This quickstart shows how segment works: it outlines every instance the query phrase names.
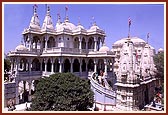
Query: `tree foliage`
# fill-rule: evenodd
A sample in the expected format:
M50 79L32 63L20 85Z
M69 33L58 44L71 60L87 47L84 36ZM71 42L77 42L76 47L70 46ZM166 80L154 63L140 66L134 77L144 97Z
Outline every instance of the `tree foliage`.
M11 63L10 65L10 60L8 59L4 59L4 70L5 70L9 71L10 69Z
M156 66L157 72L156 73L156 77L162 79L160 80L164 80L164 52L161 52L157 54L154 56L154 62Z
M90 90L90 85L89 80L82 79L76 76L71 73L56 73L58 74L54 74L49 77L41 78L38 83L36 89L36 91L32 100L31 110L34 111L85 111L89 108L93 106L93 93L91 89Z

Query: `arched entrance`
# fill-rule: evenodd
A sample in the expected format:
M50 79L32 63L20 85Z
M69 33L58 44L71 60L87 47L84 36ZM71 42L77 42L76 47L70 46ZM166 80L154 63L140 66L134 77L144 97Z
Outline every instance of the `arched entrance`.
M64 62L64 72L70 72L70 65L71 67L69 59L66 59Z
M38 59L36 57L32 62L32 71L40 71L40 63Z
M86 64L84 58L82 61L82 72L86 71Z
M89 37L88 45L88 49L94 49L94 41L92 37L90 39Z
M82 38L82 49L86 49L86 42L84 38Z
M19 71L24 71L28 70L28 63L26 58L22 58L20 61L20 64Z
M47 44L48 48L56 47L55 46L55 41L53 37L49 37L49 41L48 39Z
M51 61L52 60L48 59L47 66L47 71L50 72L51 72Z
M78 60L79 59L75 59L73 65L73 72L79 72L80 70L80 64Z
M74 40L74 48L79 48L79 38L77 36Z
M45 62L43 58L42 65L42 71L45 71Z
M59 63L58 59L55 59L54 64L54 72L59 72Z
M94 61L91 59L89 59L88 64L88 70L90 71L94 71Z

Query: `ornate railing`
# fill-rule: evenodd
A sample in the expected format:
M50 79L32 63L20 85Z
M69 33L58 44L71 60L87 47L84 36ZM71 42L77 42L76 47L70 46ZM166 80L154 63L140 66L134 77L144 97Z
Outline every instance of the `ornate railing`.
M55 47L51 48L47 48L46 50L44 49L43 48L43 52L49 52L47 53L52 52L56 52L69 53L88 53L90 51L94 51L94 49L83 49L73 48L59 47Z
M96 79L94 79L95 75L95 72L91 74L93 75L90 77L90 79L92 87L101 92L114 97L116 96L116 92L114 91L113 90L109 85L107 82L107 81L104 80L105 84L106 85L108 86L103 86L102 84L98 83Z
M42 71L21 71L23 72L18 71L16 75L19 76L23 77L36 76L42 76Z

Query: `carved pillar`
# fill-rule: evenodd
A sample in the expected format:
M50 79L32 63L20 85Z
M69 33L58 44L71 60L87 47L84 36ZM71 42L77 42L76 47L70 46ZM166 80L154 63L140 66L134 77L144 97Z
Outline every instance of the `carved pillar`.
M47 47L48 35L46 35L45 38L45 50L46 52L48 45Z
M11 59L11 73L13 70L13 59Z
M29 65L27 61L26 63L26 71L30 70L29 69Z
M97 51L97 39L98 38L94 37L94 51Z
M28 85L29 85L29 91L28 100L30 103L31 99L31 84L32 86L31 80Z
M18 72L19 62L19 59L16 59L15 62L15 76Z
M62 57L60 57L59 60L60 67L59 68L59 72L62 73Z
M30 33L28 36L28 40L27 40L29 48L28 46L29 51L31 51L31 42Z
M97 72L97 59L94 59L94 72Z
M88 50L88 39L86 39L86 50Z
M82 72L82 59L79 59L80 63L80 75Z
M44 62L45 64L45 74L47 71L47 60L46 58Z
M71 73L73 73L73 58L70 63L71 63L71 68L70 66L71 71L70 69Z
M80 35L79 37L79 48L81 51L82 47L82 39Z
M31 72L31 67L32 59L29 59L29 63L28 61L29 65L29 72Z
M107 59L104 59L105 68L104 75L107 76Z
M51 65L52 63L51 68L51 73L54 73L54 61L55 60L51 59Z

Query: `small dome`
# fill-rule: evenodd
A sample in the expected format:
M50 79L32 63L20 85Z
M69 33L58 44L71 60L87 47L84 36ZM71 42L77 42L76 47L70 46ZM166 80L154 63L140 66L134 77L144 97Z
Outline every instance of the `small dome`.
M36 11L36 7L34 10L34 14L31 19L31 21L29 25L30 28L36 29L40 29L40 22Z
M22 44L18 45L15 49L15 51L27 51L28 49Z
M161 48L160 47L158 51L165 51Z
M96 24L95 22L92 27L91 25L90 31L91 30L95 30L100 29Z
M161 48L159 48L158 53L161 53L165 51Z
M98 50L101 52L105 52L110 51L109 47L107 47L104 43L103 46Z
M48 5L47 12L47 13L44 20L42 27L42 29L49 29L54 30L54 29L51 16L50 15L50 9Z
M153 51L155 48L150 45L150 47Z
M85 28L81 25L79 25L78 24L77 29L83 29Z

